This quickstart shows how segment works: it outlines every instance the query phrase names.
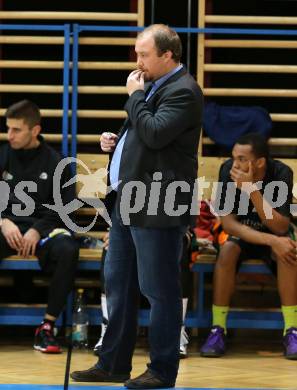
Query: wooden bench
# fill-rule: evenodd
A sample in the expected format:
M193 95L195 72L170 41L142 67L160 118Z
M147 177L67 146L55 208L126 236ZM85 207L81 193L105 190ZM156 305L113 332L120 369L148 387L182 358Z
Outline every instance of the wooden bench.
M228 317L227 326L230 328L263 328L276 329L283 328L283 318L280 309L271 308L259 309L252 308L244 309L231 307ZM194 315L197 327L207 327L211 326L211 311L206 308L205 295L205 289L206 275L214 272L216 257L213 255L206 255L200 254L197 258L191 269L198 274L198 283L196 293L196 298L197 304ZM204 199L210 199L212 191L212 183L218 181L219 169L221 165L227 158L205 157L201 157L199 161L198 177L205 177L205 181L211 183L210 188L206 189L204 193ZM239 273L264 274L271 274L271 272L262 260L252 259L242 263L239 269ZM291 167L294 173L294 183L297 176L297 161L292 159L279 159ZM296 195L296 188L293 192L295 199Z
M211 312L206 308L205 301L205 288L206 275L213 272L215 264L215 257L207 255L200 255L192 267L192 271L198 274L198 285L195 293L197 304L193 311L188 313L186 320L186 326L191 327L208 327L211 323ZM282 316L278 309L256 310L252 308L248 310L236 309L231 309L228 321L228 326L238 328L282 328ZM38 324L41 319L46 305L32 305L10 304L8 305L0 305L0 324L15 324L34 325ZM198 173L199 177L205 177L205 180L212 183L218 180L219 167L225 159L221 158L207 157L202 157L199 161L199 168ZM101 267L100 261L101 255L101 250L93 249L81 249L78 268L79 271L99 271ZM0 261L0 270L38 270L40 269L36 258L23 259L15 256ZM108 156L104 155L86 154L77 155L85 163L86 163L92 173L101 168L106 166ZM267 274L271 272L261 260L245 261L240 268L239 272ZM101 322L100 305L91 305L89 308L90 325L96 325ZM149 322L149 310L140 310L139 317L139 324L146 326ZM95 213L94 209L88 207L84 207L78 211L78 215L82 216L93 217ZM72 305L70 296L66 309L66 323L70 324ZM294 175L297 170L297 161L293 160L281 159L293 169ZM88 233L97 236L101 236L105 233L96 231ZM77 173L86 173L81 165L78 165ZM211 187L205 193L205 198L208 199L211 193ZM82 188L78 184L77 193ZM60 318L58 324L62 323Z

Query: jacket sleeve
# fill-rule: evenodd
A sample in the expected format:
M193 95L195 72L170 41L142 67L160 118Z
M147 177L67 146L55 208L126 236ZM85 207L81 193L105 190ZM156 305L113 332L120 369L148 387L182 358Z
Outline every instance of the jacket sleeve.
M54 229L60 227L65 228L64 224L58 212L50 209L44 206L41 212L42 212L43 217L39 219L33 224L32 228L36 229L42 237L46 236ZM63 188L64 184L68 182L73 176L71 169L69 163L63 170L61 177L59 190L61 194L61 198L64 206L76 198L76 183ZM52 204L54 204L54 200L52 198ZM57 190L53 188L53 191Z
M163 98L160 104L154 113L150 111L145 100L145 96L142 90L135 91L129 98L125 106L127 112L133 129L137 132L142 141L151 149L160 149L168 145L178 136L188 128L195 127L201 122L202 108L202 97L200 102L198 98L191 89L184 88L175 91L175 92Z

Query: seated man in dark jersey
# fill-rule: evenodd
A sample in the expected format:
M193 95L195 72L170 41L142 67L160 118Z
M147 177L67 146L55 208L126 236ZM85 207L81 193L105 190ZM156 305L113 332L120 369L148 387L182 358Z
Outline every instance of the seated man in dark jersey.
M293 174L291 169L283 163L269 158L269 148L266 140L256 133L250 133L241 137L234 146L232 152L232 158L222 164L219 175L219 182L223 182L222 191L217 191L216 205L218 213L223 214L220 210L229 208L221 219L223 229L229 236L225 243L221 246L217 260L214 275L213 311L212 329L206 341L201 349L201 356L208 357L221 357L225 352L226 320L229 308L230 300L235 287L235 277L239 262L243 259L252 258L261 258L276 272L284 322L284 354L287 359L297 359L297 266L296 243L289 235L290 219L290 205L292 201Z
M8 137L8 142L0 147L0 172L2 183L1 189L7 190L6 202L1 198L0 231L0 260L11 255L17 254L25 258L31 255L37 256L42 269L52 275L49 287L47 308L41 325L36 329L34 346L36 350L47 353L61 353L61 348L56 339L53 332L55 321L61 312L66 303L67 297L72 288L78 259L78 246L70 231L66 230L63 222L57 212L44 206L47 205L54 205L54 191L58 191L65 206L75 198L75 185L63 187L72 177L68 164L61 175L59 186L54 187L53 179L56 168L62 158L54 149L47 145L40 133L41 129L41 120L39 108L34 103L27 100L23 100L10 106L5 113Z

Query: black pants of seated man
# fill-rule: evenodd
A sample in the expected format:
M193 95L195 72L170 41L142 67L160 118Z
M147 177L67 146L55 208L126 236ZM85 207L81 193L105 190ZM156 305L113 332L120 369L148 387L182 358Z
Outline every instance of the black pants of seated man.
M46 313L57 318L63 309L66 303L67 297L73 286L79 251L78 246L73 237L65 235L58 235L48 240L43 246L36 245L36 255L39 261L40 266L44 272L51 275L50 285L48 291L48 299ZM9 256L17 254L17 252L9 246L3 234L0 231L0 261Z

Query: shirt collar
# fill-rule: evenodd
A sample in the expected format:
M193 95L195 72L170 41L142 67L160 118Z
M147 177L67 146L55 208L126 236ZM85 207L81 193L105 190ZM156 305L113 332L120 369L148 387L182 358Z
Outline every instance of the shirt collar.
M159 88L159 87L173 75L179 71L183 66L184 65L180 64L177 66L169 72L167 73L163 76L157 80L153 82L154 88L155 89Z

